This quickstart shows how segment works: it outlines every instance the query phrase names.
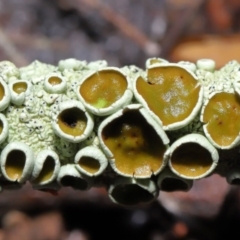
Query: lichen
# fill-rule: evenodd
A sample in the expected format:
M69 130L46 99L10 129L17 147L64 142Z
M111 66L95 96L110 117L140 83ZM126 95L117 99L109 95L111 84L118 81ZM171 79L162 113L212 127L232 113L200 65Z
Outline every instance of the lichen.
M218 70L214 69L215 63L211 60L200 60L196 64L187 62L171 63L161 58L151 58L146 61L146 70L133 65L120 67L109 67L107 62L103 60L92 62L81 61L74 59L61 60L57 66L35 61L25 67L19 68L9 61L0 61L0 149L2 153L0 163L10 159L5 153L14 155L7 166L1 165L2 171L10 174L18 184L24 184L28 179L36 189L57 189L61 186L71 186L76 189L86 190L93 186L104 186L108 188L110 197L113 201L125 204L133 204L143 201L136 199L132 203L130 198L134 194L131 189L140 188L135 181L141 181L141 191L147 191L147 201L157 196L157 180L160 188L171 191L177 188L168 185L174 184L179 179L183 179L182 183L188 183L190 177L178 173L173 168L179 165L183 172L195 164L201 165L201 160L195 158L195 151L192 151L190 142L183 142L187 146L183 151L173 154L174 167L170 164L161 157L154 159L154 165L146 156L153 156L162 142L164 146L159 148L163 157L168 154L172 146L176 143L182 144L179 139L186 139L189 134L196 134L205 138L206 145L219 154L218 166L206 174L218 173L227 178L229 183L237 184L240 173L239 165L240 153L240 133L238 112L234 106L239 104L240 84L240 64L236 61L231 61ZM16 153L19 149L11 149L18 143L33 153L32 164L27 173L24 163ZM92 155L89 151L80 164L78 156L88 146L98 150ZM87 89L81 88L90 75L96 77L92 84L89 80L87 88L96 95L91 99ZM7 188L12 180L4 175L0 178L0 184L3 188ZM116 125L117 119L129 115L131 119L124 120L122 128ZM120 161L124 161L124 170L127 174L119 173L119 156L124 156ZM175 119L170 113L178 109L185 113ZM57 158L52 158L46 154L46 160L41 154L47 149ZM134 110L143 114L127 114L133 105L139 106ZM119 143L123 146L117 150L109 149L109 143L106 137L110 137L110 144L114 149ZM140 125L142 119L151 127L142 129ZM192 182L185 186L180 186L179 189L188 190L192 187ZM168 172L168 181L162 180L164 170ZM108 80L103 76L98 80L95 80L106 70ZM188 155L188 161L181 162L184 154ZM198 177L195 172L194 179L203 177L202 171ZM104 87L102 91L95 91L100 85ZM234 96L235 101L227 100L229 96ZM56 163L60 165L56 171L53 170ZM168 95L174 99L168 104ZM218 97L219 107L213 100ZM124 183L128 185L128 191L125 191ZM116 73L121 80L115 80ZM103 112L109 106L111 111ZM137 86L137 81L141 82L141 87ZM154 85L161 87L155 91ZM106 133L106 129L111 129L111 133ZM123 201L114 200L116 196ZM41 164L37 161L41 155ZM115 181L121 175L121 181ZM220 122L223 127L215 125ZM101 168L101 160L105 164ZM126 124L131 124L130 130ZM116 119L111 117L117 114ZM120 104L115 103L121 99ZM236 120L231 120L232 115ZM16 174L14 169L19 169ZM158 117L157 111L161 113Z

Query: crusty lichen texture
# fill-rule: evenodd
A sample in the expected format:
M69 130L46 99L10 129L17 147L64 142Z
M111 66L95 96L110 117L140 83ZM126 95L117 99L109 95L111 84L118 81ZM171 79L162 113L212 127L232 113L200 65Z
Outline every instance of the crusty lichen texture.
M119 68L110 65L105 61L86 62L74 59L61 60L57 66L35 61L26 67L18 68L8 60L0 62L0 174L0 185L2 189L13 189L21 187L28 180L35 189L56 191L65 186L70 186L78 190L87 190L93 187L106 187L111 201L125 205L133 205L147 203L156 198L160 191L188 191L196 180L217 173L225 177L230 184L238 184L240 179L240 64L236 61L231 61L219 70L215 70L215 62L210 59L200 59L196 63L188 62L170 63L162 58L151 58L146 60L146 70L132 65Z

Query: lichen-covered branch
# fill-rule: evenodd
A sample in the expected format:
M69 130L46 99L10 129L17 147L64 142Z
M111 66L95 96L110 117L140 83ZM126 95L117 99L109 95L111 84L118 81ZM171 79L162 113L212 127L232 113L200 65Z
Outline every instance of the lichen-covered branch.
M190 190L195 180L217 173L225 177L230 184L238 184L240 180L240 147L240 98L239 94L240 64L233 60L219 70L215 70L215 62L209 59L202 59L194 63L187 62L171 63L161 58L151 58L146 61L146 70L132 65L119 68L108 66L106 61L87 62L74 59L61 60L57 67L36 61L25 67L17 68L12 62L4 61L0 62L0 146L1 150L0 163L1 169L0 184L3 189L21 187L26 181L30 181L35 189L56 191L62 186L70 186L76 189L87 190L92 187L106 187L110 197L114 202L126 205L133 205L150 202L157 197L160 191Z

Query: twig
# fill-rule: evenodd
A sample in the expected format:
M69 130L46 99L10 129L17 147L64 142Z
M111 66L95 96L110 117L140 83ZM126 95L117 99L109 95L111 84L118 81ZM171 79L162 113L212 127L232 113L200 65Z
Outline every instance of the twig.
M191 7L188 7L185 12L179 20L175 22L175 23L172 28L171 27L169 31L166 36L166 37L162 43L162 50L161 57L165 58L168 57L170 52L174 46L175 46L179 39L183 34L186 29L192 21L193 19L197 14L197 13L202 5L207 1L205 0L198 0L192 2Z
M40 49L44 50L49 49L61 50L66 50L68 46L67 42L65 40L59 39L60 40L53 39L49 40L48 38L41 36L35 36L27 34L22 35L14 33L15 32L9 32L8 34L8 38L12 40L15 43L20 44L25 46L26 45L30 47L32 47L36 49Z
M101 15L104 19L112 24L118 29L126 36L131 39L142 48L144 52L148 55L157 55L160 53L161 49L160 45L150 39L143 33L132 24L125 18L121 15L116 12L111 8L105 4L98 0L78 0L74 1L64 2L72 5L70 6L73 7L79 11L82 11L82 5L84 5L89 8L94 9L96 9Z

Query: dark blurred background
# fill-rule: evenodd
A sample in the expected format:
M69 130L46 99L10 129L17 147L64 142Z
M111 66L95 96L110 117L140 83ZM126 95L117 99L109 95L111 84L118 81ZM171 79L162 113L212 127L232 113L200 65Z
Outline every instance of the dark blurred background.
M0 60L9 60L15 63L18 67L25 66L36 59L45 63L57 64L60 59L73 58L90 61L104 59L114 66L121 66L133 64L143 68L147 57L162 57L175 62L182 60L195 61L200 58L211 58L215 60L218 68L233 59L240 61L240 0L122 0L118 1L100 0L0 0ZM188 193L177 192L173 193L160 193L158 200L149 205L131 208L121 207L110 202L105 189L92 189L87 192L78 191L67 188L60 190L58 196L34 190L27 183L22 189L13 191L3 191L0 195L0 240L59 240L132 239L144 240L199 239L240 239L240 188L227 185L226 180L216 174L208 178L197 181Z

